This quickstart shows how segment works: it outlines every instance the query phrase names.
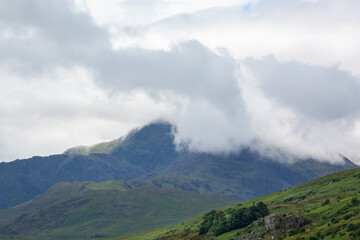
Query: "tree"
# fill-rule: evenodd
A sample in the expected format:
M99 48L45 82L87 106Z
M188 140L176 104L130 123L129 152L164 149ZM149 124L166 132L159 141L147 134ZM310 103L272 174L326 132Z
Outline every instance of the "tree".
M214 233L215 236L218 236L222 234L231 230L230 228L224 212L225 211L218 211L215 216L214 221L213 219L213 224L210 230L210 231Z
M207 233L212 226L213 222L214 219L216 214L216 210L211 210L211 211L205 214L204 213L203 219L200 225L198 234L200 235L203 234Z
M256 203L258 204L256 205L259 210L261 218L262 217L264 217L268 215L269 213L269 212L268 208L266 204L262 202L258 202L260 203Z

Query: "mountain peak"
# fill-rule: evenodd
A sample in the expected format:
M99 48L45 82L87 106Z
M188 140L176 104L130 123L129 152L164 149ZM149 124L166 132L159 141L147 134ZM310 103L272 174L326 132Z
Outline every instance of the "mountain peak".
M103 142L89 146L77 146L66 150L63 154L68 155L86 155L99 153L102 154L111 154L119 148L123 146L131 145L133 142L142 138L148 138L152 135L160 137L168 135L172 137L172 130L174 126L168 122L164 121L156 121L145 125L142 127L132 129L125 135L119 138L107 142Z

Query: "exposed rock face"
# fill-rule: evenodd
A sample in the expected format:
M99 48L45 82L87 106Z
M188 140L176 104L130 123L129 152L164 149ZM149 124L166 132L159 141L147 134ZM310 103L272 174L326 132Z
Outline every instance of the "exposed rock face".
M252 223L256 226L262 226L266 223L264 223L264 218L261 218L257 220Z
M276 214L272 214L268 216L267 216L264 218L265 226L267 230L274 230L276 227L276 225L281 223L281 219L280 215Z
M240 239L243 240L260 240L264 239L265 234L263 233L264 234L260 234L260 232L255 230L253 232L248 235L245 236Z
M304 224L305 220L303 216L299 215L288 215L285 220L286 227L287 231L288 229L292 229L300 227Z

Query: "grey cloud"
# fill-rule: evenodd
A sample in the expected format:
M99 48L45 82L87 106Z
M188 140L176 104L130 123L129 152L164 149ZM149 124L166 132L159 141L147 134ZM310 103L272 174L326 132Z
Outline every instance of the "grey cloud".
M172 115L172 121L178 125L177 142L189 142L192 150L223 152L236 151L243 145L249 144L255 138L268 145L303 156L327 156L328 152L354 153L350 143L356 143L359 138L349 125L339 127L337 119L352 122L360 110L358 95L360 88L358 79L336 67L331 68L311 66L295 62L280 62L270 58L259 60L246 60L238 63L228 54L216 54L196 40L188 41L171 47L169 51L134 48L114 50L108 38L107 31L95 24L87 13L75 11L70 1L31 0L25 1L15 0L8 3L0 2L0 8L9 12L0 12L0 24L15 31L29 30L29 35L22 38L5 38L0 40L0 67L7 66L13 75L22 79L36 81L38 75L43 79L60 67L66 69L71 73L75 67L84 68L93 75L85 78L90 82L94 79L98 85L90 90L91 96L78 92L82 87L80 82L70 95L84 94L84 99L78 99L77 105L64 115L78 124L91 116L93 122L84 123L81 133L86 133L91 126L108 121L108 114L115 127L119 116L128 114L124 111L114 117L111 113L119 106L123 109L122 100L117 98L114 110L110 96L104 97L100 103L92 96L98 94L98 86L118 96L140 90L145 91L156 102L149 104L147 108L154 108L166 101L167 105L158 109L157 113ZM38 105L40 109L32 108L36 113L28 118L37 123L39 113L42 123L47 123L47 118L58 121L57 114L61 116L66 108L73 105L71 98L64 97L67 87L58 92L56 86L52 86L53 96L47 96L45 88L43 98L34 101L31 95L31 86L28 86L29 96L25 98L19 98L25 110L27 102L37 103L45 102L47 97L59 97L59 102ZM235 72L242 66L250 68L260 84L251 89L251 84L244 84L245 76L234 76ZM63 124L52 123L49 128L63 129ZM139 102L133 106L145 105L149 100L145 97ZM209 14L217 15L212 9L201 13L199 17ZM39 130L28 131L29 140ZM48 81L61 82L61 75ZM141 112L135 112L137 119L144 119ZM151 109L141 109L146 112L151 116ZM15 110L11 119L18 118ZM85 111L80 116L76 116L78 111ZM49 112L53 105L58 109ZM6 130L8 137L13 133ZM99 115L106 117L99 120ZM333 130L329 138L329 130ZM292 109L289 115L287 109ZM268 106L264 107L264 101Z
M4 64L6 64L16 72L27 75L40 73L59 65L70 67L76 64L81 64L81 60L92 56L94 51L100 48L105 49L112 48L107 37L107 31L95 25L91 18L88 14L81 12L76 12L74 7L71 1L41 0L33 0L27 1L15 0L8 2L1 1L0 6L0 24L4 29L21 35L21 32L30 32L24 37L15 37L0 39L0 49L1 47L0 61Z
M28 1L18 0L12 0L14 1L6 2L2 1L0 4L0 19L2 24L10 26L13 28L22 28L26 27L33 28L39 32L41 36L52 40L62 45L72 44L77 43L77 45L89 45L92 43L107 42L106 34L105 30L96 26L93 22L92 18L86 13L76 11L73 1L67 0L62 1L50 0L32 0Z
M360 114L360 80L349 73L341 70L337 67L325 67L308 65L293 61L280 62L271 56L259 61L255 60L246 60L244 64L253 69L256 76L260 81L261 87L266 96L276 101L281 105L289 107L299 113L306 115L308 117L323 120L333 120L339 118L346 118Z
M113 50L104 30L93 23L90 18L83 13L72 11L70 2L46 1L31 0L26 2L27 7L19 7L20 1L13 2L9 8L10 14L5 15L0 18L2 24L10 24L13 28L34 29L34 34L24 38L10 38L1 40L0 45L2 52L0 58L0 64L8 66L14 75L24 79L34 81L38 78L51 77L51 72L59 68L70 69L77 66L84 67L92 73L98 86L118 94L124 94L141 89L146 92L155 99L163 98L171 105L177 104L171 99L183 99L186 103L181 106L177 105L175 114L179 119L179 127L182 131L177 138L179 142L190 139L193 149L210 150L216 146L219 151L224 148L230 149L244 140L234 140L239 133L230 128L234 124L240 124L237 128L243 130L246 118L237 79L234 75L236 68L236 62L224 52L220 55L214 53L197 41L190 41L173 46L170 51L156 50L147 50L136 48L117 50ZM47 111L52 108L47 104L38 105L41 109L34 110L44 119L55 117L63 107L68 107L54 100L55 110ZM74 107L63 115L76 118ZM223 125L227 125L227 133L220 137ZM197 117L195 125L192 120L193 116ZM203 136L194 136L194 134L206 134ZM49 79L49 81L60 81L57 79Z
M237 81L234 75L236 65L232 58L228 56L219 56L213 53L196 41L190 41L174 47L170 52L135 49L131 50L112 52L102 55L94 59L92 63L92 68L98 70L100 80L105 86L114 87L120 91L127 91L136 88L142 88L150 92L157 91L172 91L184 96L188 96L192 98L202 98L210 101L221 109L228 110L229 115L234 107L235 100L240 93L237 85ZM230 106L230 109L225 109Z
M28 75L40 73L58 66L69 67L76 65L85 66L94 72L99 84L123 92L141 88L153 94L159 91L172 91L184 96L190 96L194 98L205 98L231 115L233 109L227 107L236 107L235 99L239 94L236 79L233 75L236 64L230 56L218 56L196 41L191 41L175 46L168 52L160 50L155 51L136 48L121 50L113 50L110 43L106 38L106 32L94 24L86 14L72 11L70 2L46 1L37 0L27 1L26 7L19 7L21 0L13 1L9 8L11 13L3 16L1 20L6 23L11 22L20 27L33 27L39 30L33 37L22 39L7 39L0 42L2 50L1 60L13 68L14 72Z

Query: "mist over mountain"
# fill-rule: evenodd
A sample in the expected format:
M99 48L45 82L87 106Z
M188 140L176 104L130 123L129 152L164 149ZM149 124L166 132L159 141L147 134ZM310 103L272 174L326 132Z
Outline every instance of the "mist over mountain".
M180 223L185 219L212 209L249 200L303 183L331 173L357 168L360 161L360 0L158 0L152 1L116 0L106 1L84 0L0 0L0 239L78 239L105 238ZM319 208L320 200L311 198L311 190L296 204L290 203L286 207L295 208L298 213L315 210L308 215L319 226L338 231L340 236L353 237L343 229L355 228L339 224L339 216L346 221L359 214L357 207L349 211L348 196L341 201L343 189L335 189L315 183L318 188L338 191ZM245 222L264 217L265 204L253 205L243 210L236 207L227 212L213 211L205 222L209 234L200 239L212 239L215 232L233 229L240 217L249 212ZM199 224L195 217L194 224L180 231L166 233L163 240L187 235L193 237ZM347 208L340 214L322 215L320 222L311 215L320 209L327 209L331 199L331 206ZM327 239L319 230L317 237L307 233L315 227L311 223L293 232L302 236ZM358 193L351 186L359 177L350 175L344 178L349 195ZM269 231L264 226L245 231ZM307 199L317 202L304 209ZM280 238L291 237L284 228ZM295 210L284 209L283 214L293 214ZM287 219L284 215L278 227ZM278 200L279 207L286 203ZM242 235L235 233L234 240ZM335 180L341 173L330 178Z
M106 143L102 143L89 147L83 147L70 149L63 154L53 155L46 157L33 157L29 159L18 160L7 163L0 163L0 191L8 193L0 196L0 207L5 208L25 202L42 193L58 182L89 181L95 181L99 182L116 179L128 180L137 179L161 184L167 182L178 183L178 187L189 190L182 182L195 181L208 186L205 193L222 194L246 200L285 188L334 172L355 167L357 166L347 160L341 164L333 164L325 162L320 162L313 159L304 159L291 164L264 156L247 148L242 149L236 154L214 154L202 152L194 152L183 149L178 151L174 142L173 125L165 122L157 122L132 131L125 137Z
M0 2L0 86L0 108L2 121L0 125L0 162L37 155L46 156L77 145L88 145L116 138L133 128L158 119L166 119L177 125L176 143L186 142L191 150L202 152L236 152L239 148L251 145L266 154L271 149L278 149L297 158L311 158L341 163L339 152L356 162L360 162L358 152L360 147L359 60L358 40L360 33L359 2L355 0L336 0L320 1L298 0L253 1L249 0L213 1L165 1L133 2L129 0L99 1L83 0L58 1L54 0L13 0L11 4ZM261 145L253 146L254 140Z

